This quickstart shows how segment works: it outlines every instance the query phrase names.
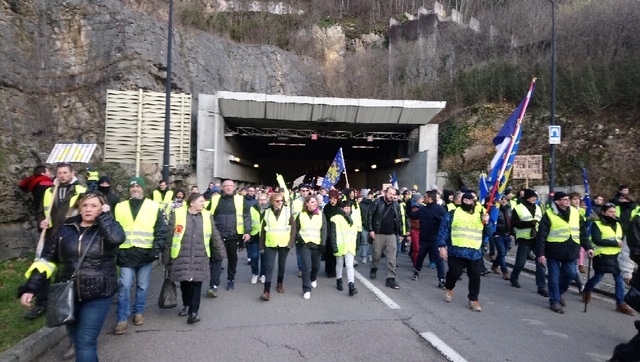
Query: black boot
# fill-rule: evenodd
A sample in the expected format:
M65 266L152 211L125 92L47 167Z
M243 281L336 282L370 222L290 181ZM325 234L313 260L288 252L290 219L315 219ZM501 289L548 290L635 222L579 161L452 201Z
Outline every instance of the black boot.
M358 292L356 288L355 287L354 282L350 282L349 284L348 282L349 292L349 296L354 296Z
M197 313L191 313L188 318L187 321L188 324L193 324L198 322L202 320L199 318Z
M188 314L188 307L186 306L185 305L181 311L180 311L178 315L181 316L187 316Z
M377 268L371 268L370 273L370 279L376 279Z
M338 278L336 282L337 282L337 288L339 291L343 291L343 287L342 278Z

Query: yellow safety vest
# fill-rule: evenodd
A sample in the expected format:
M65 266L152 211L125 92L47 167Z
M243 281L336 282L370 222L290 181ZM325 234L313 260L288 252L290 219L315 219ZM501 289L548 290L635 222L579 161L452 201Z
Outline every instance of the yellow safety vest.
M336 237L336 242L338 250L334 255L337 256L341 256L345 255L350 252L354 255L356 254L356 249L357 231L355 223L350 226L346 220L341 214L338 214L333 216L330 220L335 225Z
M56 264L46 260L42 258L39 258L32 263L28 270L24 274L27 279L29 278L34 270L36 270L41 273L45 273L47 279L51 277L56 269Z
M482 243L484 225L483 225L480 217L477 212L470 214L464 211L460 207L454 211L451 227L451 240L453 246L475 249L479 250Z
M235 210L236 214L236 228L237 234L241 235L245 233L244 228L243 212L244 208L244 197L240 195L234 195L233 197ZM221 195L212 196L209 210L214 214L219 202Z
M88 171L88 176L87 181L98 181L99 179L99 172L97 171Z
M167 190L163 199L161 192L158 190L154 190L152 200L162 205L164 205L172 202L173 201L174 193L172 190Z
M302 239L306 242L310 242L319 245L321 244L322 214L315 215L311 218L307 212L303 212L299 214L300 227L299 234Z
M512 210L513 210L519 205L516 200L511 199L510 201L509 199L509 204Z
M623 236L621 224L618 221L615 232L612 227L604 224L599 220L594 222L595 226L597 226L601 233L601 239L606 240L621 240ZM596 256L601 254L608 255L616 255L620 253L622 247L614 246L599 246L594 243L594 255Z
M400 212L402 224L402 235L406 235L407 231L406 218L406 204L404 203L400 203Z
M534 205L535 207L535 215L531 215L529 209L523 204L518 204L514 210L518 216L521 221L530 221L535 220L540 221L542 218L542 213L541 209L538 205ZM531 239L531 228L514 228L516 238L527 239ZM535 224L535 230L537 231L540 224Z
M261 221L261 216L259 211L254 208L256 207L251 207L250 210L252 224L252 228L249 234L253 236L258 235L259 231L260 233Z
M355 225L358 232L362 231L362 222L361 211L360 207L355 208L352 204L351 209L351 215L353 222L354 226Z
M284 206L281 211L279 218L276 218L272 209L267 209L264 216L265 246L273 248L278 247L285 247L289 246L291 229L290 220L290 215L291 211L288 206Z
M580 216L578 210L572 207L571 208L569 222L568 222L559 216L555 214L551 208L546 211L547 214L551 222L551 226L547 238L547 242L564 242L571 238L573 242L579 243L580 231Z
M181 246L181 241L185 233L186 225L186 219L188 210L184 208L175 209L175 224L171 247L171 258L174 259L178 257ZM212 233L211 215L207 210L202 210L201 213L203 221L203 240L206 252L210 258L210 240Z
M447 211L449 211L449 212L454 210L458 207L452 202L448 204L447 205Z
M153 246L154 235L154 229L160 204L149 199L145 199L142 204L135 220L132 215L129 200L123 201L117 204L115 210L115 218L120 224L124 230L126 237L125 242L120 245L120 249L127 249L132 247L136 247L150 250Z
M54 197L53 194L53 188L48 188L45 192L43 198L43 206L45 218L49 218ZM87 189L83 186L79 185L74 185L75 195L69 199L70 210L73 210L79 195L80 194L85 193ZM50 228L54 225L51 221L48 228Z
M295 219L302 211L304 206L304 202L302 199L298 198L297 197L294 201L293 199L292 205L293 215Z

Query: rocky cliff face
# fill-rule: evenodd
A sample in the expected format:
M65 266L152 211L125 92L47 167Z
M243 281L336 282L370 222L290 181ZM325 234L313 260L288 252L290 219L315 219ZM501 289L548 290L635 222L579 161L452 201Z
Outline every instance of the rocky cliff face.
M104 138L105 98L107 89L164 91L166 76L167 22L136 10L128 1L107 0L6 0L0 3L0 65L0 193L0 259L17 256L33 249L37 239L35 225L29 210L34 207L17 187L18 179L30 174L33 167L45 161L48 153L56 142L95 142L99 144L93 159L102 159L101 142ZM239 91L294 95L324 95L324 81L318 64L310 58L303 58L271 46L237 44L203 33L175 27L174 32L172 82L173 91L193 94L212 93L218 90Z

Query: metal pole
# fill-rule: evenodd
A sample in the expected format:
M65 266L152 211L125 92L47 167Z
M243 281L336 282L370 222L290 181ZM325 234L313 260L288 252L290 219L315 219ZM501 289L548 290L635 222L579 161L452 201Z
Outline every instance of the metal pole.
M556 85L556 7L555 0L549 0L552 5L552 45L551 68L551 89L550 124L551 126L555 125ZM550 195L554 193L555 181L555 144L550 144L550 159L549 182L549 191Z
M169 13L168 34L167 57L167 67L166 90L165 120L164 144L163 165L162 174L163 179L168 181L169 175L170 151L170 111L171 89L171 77L172 69L171 71L172 53L172 26L173 0L169 0Z

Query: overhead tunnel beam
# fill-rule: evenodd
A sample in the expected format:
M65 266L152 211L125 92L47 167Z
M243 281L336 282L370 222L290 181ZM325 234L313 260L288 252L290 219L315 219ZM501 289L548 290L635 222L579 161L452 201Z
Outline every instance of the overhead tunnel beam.
M238 136L267 137L284 137L295 138L312 139L313 135L316 135L318 139L340 139L345 140L349 139L373 141L378 140L403 141L413 139L408 133L400 132L364 132L342 131L305 130L293 129L271 128L238 127L225 126L225 137Z

